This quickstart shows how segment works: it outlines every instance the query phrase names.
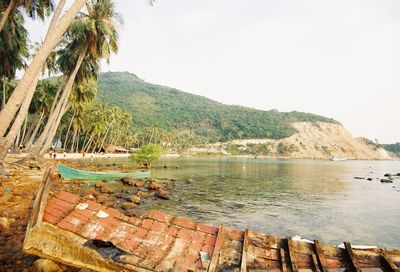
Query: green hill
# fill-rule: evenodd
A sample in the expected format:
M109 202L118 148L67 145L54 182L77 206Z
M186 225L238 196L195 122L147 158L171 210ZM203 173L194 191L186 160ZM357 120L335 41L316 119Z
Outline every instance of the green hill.
M280 139L293 135L296 131L289 123L297 121L319 121L333 123L339 123L332 119L313 114L300 112L279 112L275 110L265 111L234 105L226 105L201 96L190 94L173 88L147 83L133 74L125 72L108 72L101 74L98 81L100 101L112 106L119 106L132 113L134 128L141 129L152 127L162 128L167 131L189 129L198 136L207 138L213 141L243 138L265 138Z

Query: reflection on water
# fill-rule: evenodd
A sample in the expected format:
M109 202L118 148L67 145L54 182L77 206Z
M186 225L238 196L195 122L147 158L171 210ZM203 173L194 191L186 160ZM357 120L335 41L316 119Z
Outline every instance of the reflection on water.
M400 172L400 163L388 161L345 161L341 162L292 160L197 159L164 159L158 165L180 165L183 169L154 169L151 176L158 178L173 178L177 180L172 199L168 201L157 201L140 208L145 210L158 209L174 214L188 216L200 221L216 225L221 224L240 229L248 227L254 230L281 236L298 235L311 239L317 239L332 244L338 244L344 241L350 241L354 244L378 245L384 247L400 247L400 180L395 180L394 184L381 184L378 179L388 172L395 173ZM373 181L353 179L355 176L372 177ZM194 179L192 184L185 183L188 178Z

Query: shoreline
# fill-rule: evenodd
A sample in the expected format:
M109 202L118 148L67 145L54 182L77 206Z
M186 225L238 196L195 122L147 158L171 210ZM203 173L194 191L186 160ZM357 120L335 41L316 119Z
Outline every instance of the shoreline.
M331 160L328 158L311 158L303 157L305 158L291 157L271 157L267 156L247 155L214 155L192 154L183 154L170 153L161 155L161 158L216 158L239 159L243 159L266 160L310 160L327 161ZM132 154L128 153L86 153L84 157L82 153L56 153L56 158L50 158L48 153L44 155L44 158L50 160L54 159L58 160L81 159L100 159L123 158L127 158ZM343 161L396 161L400 160L400 158L383 159L369 158L350 158ZM22 157L26 155L26 154L12 154L15 156Z

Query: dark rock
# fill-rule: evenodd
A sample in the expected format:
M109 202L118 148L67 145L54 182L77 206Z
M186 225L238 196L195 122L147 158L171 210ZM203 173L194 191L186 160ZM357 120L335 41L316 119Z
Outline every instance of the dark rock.
M175 179L170 179L170 181L175 182L177 180Z
M385 176L383 177L391 177L393 175L389 173L387 173L383 175Z
M122 204L121 207L121 208L125 210L129 210L135 208L136 208L137 204L130 202L126 202Z
M397 173L396 176L400 176L400 173Z
M354 177L354 179L366 179L363 177Z
M141 198L135 195L131 195L133 196L129 196L130 203L131 202L136 204L140 204L141 202Z
M394 182L390 179L381 179L381 181L380 179L381 183L392 183Z
M169 200L171 196L171 193L170 192L163 189L161 189L154 195L157 197L161 199Z
M121 179L121 182L124 184L132 186L136 183L135 182L131 177L125 177Z
M372 181L374 179L370 178L367 178L368 181Z
M161 187L161 185L156 182L152 180L152 182L151 180L148 186L148 189L151 190L159 190Z
M126 196L122 193L118 193L114 195L115 197L120 199L125 197Z

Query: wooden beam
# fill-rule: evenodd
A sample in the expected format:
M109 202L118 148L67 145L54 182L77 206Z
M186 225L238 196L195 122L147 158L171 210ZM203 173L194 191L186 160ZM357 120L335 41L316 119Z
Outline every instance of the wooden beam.
M383 262L383 265L389 270L387 271L394 272L400 272L400 268L398 268L390 256L384 253L381 253L381 257Z
M280 262L281 266L282 272L287 272L287 267L285 257L285 252L284 248L280 248L279 251Z
M286 240L287 241L288 253L290 264L293 272L298 272L298 270L296 262L296 257L293 246L293 239L292 241L291 237L287 237Z
M51 168L48 168L45 172L40 186L36 197L34 203L31 216L30 219L28 229L30 228L34 228L41 225L44 213L44 210L46 206L47 200L50 190L52 183Z
M245 231L243 241L242 255L241 260L241 267L240 271L243 272L247 272L247 259L248 241L249 230L248 227Z
M317 254L313 254L311 255L312 259L313 268L314 268L313 270L317 272L321 272L320 268L319 267L318 261L316 255Z
M220 252L222 248L225 234L225 230L223 225L220 225L219 230L217 236L215 247L211 258L210 264L207 270L209 272L215 272L218 265L219 258L220 256Z
M323 256L322 251L320 243L318 240L314 240L314 248L315 256L316 256L319 267L322 272L328 272L328 271L326 267L326 263L324 255Z
M350 243L348 242L344 242L344 245L347 253L350 260L350 266L352 270L352 271L357 272L361 272L361 270L358 263L355 255L352 249L352 247Z

